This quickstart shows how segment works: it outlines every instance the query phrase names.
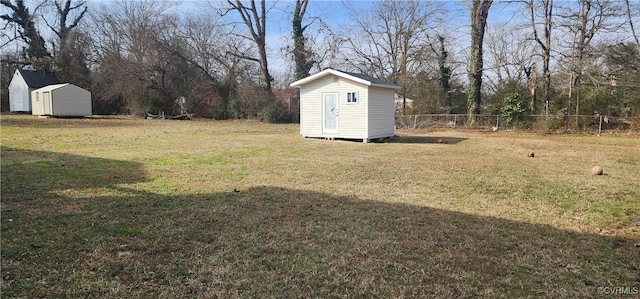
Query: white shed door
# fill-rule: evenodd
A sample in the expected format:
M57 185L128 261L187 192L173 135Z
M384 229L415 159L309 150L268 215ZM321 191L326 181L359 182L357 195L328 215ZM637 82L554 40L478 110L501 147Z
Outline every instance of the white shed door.
M44 107L43 111L43 115L52 115L52 109L51 104L52 106L51 96L50 92L43 92L43 107Z
M338 93L323 93L323 133L338 133Z

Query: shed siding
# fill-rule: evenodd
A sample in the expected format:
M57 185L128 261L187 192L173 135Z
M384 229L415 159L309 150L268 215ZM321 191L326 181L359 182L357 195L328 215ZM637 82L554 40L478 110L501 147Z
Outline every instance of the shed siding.
M340 78L337 90L339 93L339 118L339 138L354 138L358 139L362 138L366 138L367 130L367 114L368 90L366 85ZM347 103L347 94L350 92L358 92L358 103Z
M369 125L368 138L375 138L392 137L394 134L395 122L394 117L395 110L394 103L394 90L376 87L369 87L369 106L368 121Z
M8 88L9 92L10 112L31 112L30 90L27 84L17 70L14 74L12 79Z
M59 116L84 116L91 115L91 93L79 87L72 85L68 85L63 87L53 90L51 96L52 106L52 115Z

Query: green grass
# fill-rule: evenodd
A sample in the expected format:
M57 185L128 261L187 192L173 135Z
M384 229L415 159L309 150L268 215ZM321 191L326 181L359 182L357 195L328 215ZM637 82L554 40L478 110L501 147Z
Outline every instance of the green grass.
M230 298L352 297L367 298L408 297L600 297L598 287L638 287L640 283L640 220L640 139L632 136L541 136L524 132L424 131L400 131L392 143L369 144L301 138L296 125L273 125L244 121L162 121L131 119L41 119L29 116L1 115L1 216L2 298L97 298L164 297ZM604 168L605 176L591 176L590 170L595 164ZM536 158L525 157L532 150Z

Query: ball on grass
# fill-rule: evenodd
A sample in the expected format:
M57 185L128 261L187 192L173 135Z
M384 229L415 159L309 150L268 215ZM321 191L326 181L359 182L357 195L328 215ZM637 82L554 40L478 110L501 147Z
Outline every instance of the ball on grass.
M532 157L536 157L535 156L534 152L531 152L527 154L527 157L534 158Z
M602 175L603 173L603 169L599 166L594 166L591 170L592 174L595 175Z

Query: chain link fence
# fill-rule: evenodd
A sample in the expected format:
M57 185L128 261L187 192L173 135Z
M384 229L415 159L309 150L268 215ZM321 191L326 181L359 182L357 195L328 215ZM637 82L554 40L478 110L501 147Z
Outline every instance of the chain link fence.
M444 128L453 129L487 129L495 131L502 129L528 129L550 131L582 131L600 133L603 131L615 131L636 130L640 129L640 119L629 117L615 117L600 115L530 115L519 118L518 120L512 121L505 115L484 115L478 114L474 115L462 114L424 114L420 115L402 115L396 116L396 128L422 129L426 128L433 129L440 129Z

